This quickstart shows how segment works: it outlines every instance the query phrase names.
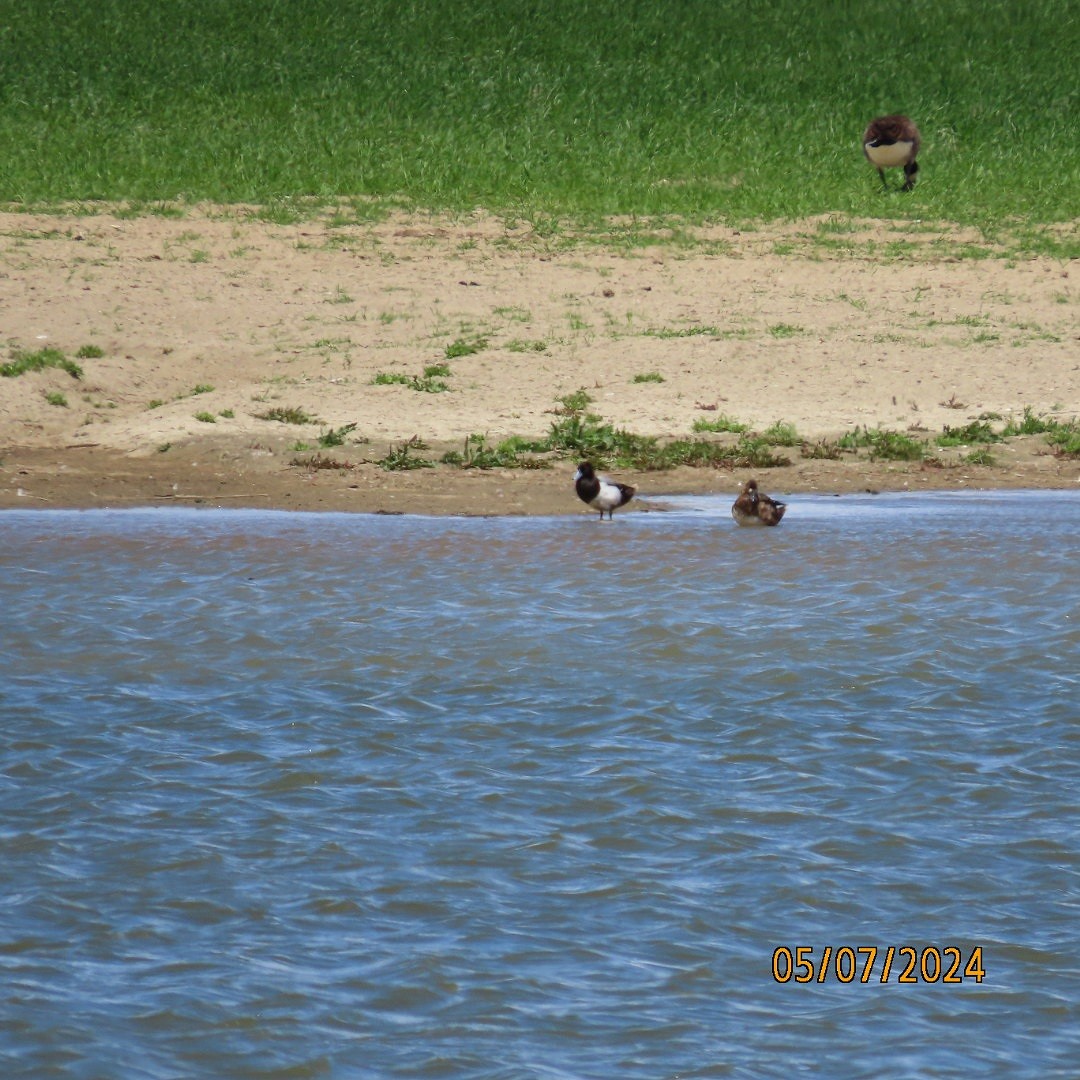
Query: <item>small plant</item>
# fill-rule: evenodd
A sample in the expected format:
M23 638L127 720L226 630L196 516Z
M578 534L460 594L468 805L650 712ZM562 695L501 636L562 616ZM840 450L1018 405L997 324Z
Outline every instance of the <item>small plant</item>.
M407 386L416 391L431 393L438 393L448 391L450 387L442 380L451 374L448 364L443 363L425 366L421 376L409 376L402 373L390 372L377 373L373 378L372 382L376 385L393 385L398 384Z
M454 359L475 354L486 348L488 344L488 339L478 336L469 338L460 337L445 347L445 355L447 359Z
M749 426L725 414L722 414L714 419L699 418L694 421L692 429L695 433L730 433L741 434L749 431Z
M1026 406L1021 421L1011 420L1007 422L1003 431L1004 436L1044 434L1055 429L1057 422L1038 415L1034 414L1030 406Z
M442 463L459 467L484 469L497 468L520 468L531 469L548 467L548 463L529 457L522 457L524 453L547 449L543 444L517 437L510 437L494 447L487 446L486 435L477 433L466 436L463 452L447 451L441 459Z
M659 372L647 372L634 375L632 383L664 383L666 380Z
M218 415L222 418L229 419L235 418L234 410L230 409L221 410Z
M158 445L157 452L161 453L165 453L169 451L172 446L172 442L168 442Z
M699 467L730 468L766 468L790 465L790 459L774 452L773 448L758 438L744 436L733 446L726 446L713 441L699 440L676 440L661 448L659 453L651 459L647 457L641 460L638 467L645 469L665 469L680 465Z
M578 416L584 413L593 400L586 389L582 388L574 392L566 395L561 398L554 411L556 415Z
M104 350L97 346L92 344L85 344L80 347L76 353L76 357L80 359L94 359L104 357Z
M344 471L356 469L355 463L331 458L318 453L306 458L295 458L291 461L291 465L312 470L335 470Z
M596 463L633 467L654 452L659 440L651 437L637 435L601 422L599 418L590 414L583 415L569 415L553 423L546 441L548 448L555 451L569 452L592 459Z
M69 359L58 349L47 347L33 353L16 351L11 362L0 365L0 377L16 377L28 372L42 371L51 368L58 368L67 372L75 379L81 379L83 374L81 367L73 361Z
M200 411L194 414L194 418L199 421L205 423L215 423L216 421L214 414L204 410L205 411Z
M1074 421L1070 423L1056 423L1051 431L1047 432L1047 441L1053 448L1057 456L1071 459L1080 457L1080 426Z
M771 445L790 447L799 445L802 441L795 428L792 424L778 421L761 433L761 440Z
M837 444L840 449L845 450L864 448L869 450L871 460L897 460L920 461L926 457L926 447L923 442L903 433L880 429L871 430L864 427L841 436Z
M768 329L769 334L775 338L780 339L794 337L803 332L801 327L792 324L782 323L771 325Z
M708 326L696 326L681 328L663 328L646 330L644 335L664 339L700 336L722 336L722 332L718 327L710 325Z
M302 408L294 407L273 407L263 413L255 414L255 418L290 424L312 424L318 421L306 413Z
M1001 441L1002 436L994 432L989 422L984 420L976 420L963 427L953 428L946 425L941 435L937 436L935 441L938 446L945 447L953 447L978 443L991 443Z
M802 457L808 459L818 459L835 460L840 458L842 454L840 446L835 442L823 438L814 443L803 442L800 449Z
M966 464L985 466L992 466L996 463L992 454L988 448L981 447L965 455L961 460Z
M211 385L207 384L197 384L190 392L190 396L196 396L212 392L215 388Z
M513 339L505 344L506 350L513 353L542 352L546 351L548 347L546 342L542 340L534 340L530 341L522 339Z
M346 436L356 429L357 423L350 423L336 429L328 429L318 436L318 442L321 447L326 448L345 445Z
M406 471L434 467L435 463L429 459L412 456L412 450L427 449L426 445L418 437L414 436L399 447L392 447L385 457L376 463L386 471Z
M59 392L45 392L45 399L49 405L68 408L68 402L65 395Z
M160 399L153 399L148 402L146 406L147 410L151 410L156 409L161 407L166 403Z

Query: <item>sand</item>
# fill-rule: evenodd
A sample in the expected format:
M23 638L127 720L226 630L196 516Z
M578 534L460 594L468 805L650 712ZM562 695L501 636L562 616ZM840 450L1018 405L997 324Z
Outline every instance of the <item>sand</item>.
M1080 416L1080 331L1072 264L1048 258L1005 259L977 238L927 226L819 220L757 229L716 227L619 241L549 235L481 213L451 219L415 215L339 226L326 216L299 224L270 224L243 209L202 207L171 216L1 214L0 297L5 353L53 347L72 358L90 344L104 355L80 359L82 380L56 369L0 379L0 508L201 505L346 511L491 514L590 513L572 494L573 460L556 460L549 470L426 469L392 473L374 463L414 436L430 447L417 455L437 459L476 432L492 444L509 435L540 437L550 428L560 397L585 387L602 419L640 434L687 438L696 419L728 415L759 430L783 420L811 443L867 425L930 436L988 413L1015 418L1026 408L1062 419ZM761 487L774 494L966 488L1077 488L1080 461L1055 456L1040 436L992 446L993 466L965 464L966 449L941 451L935 464L868 461L864 453L823 461L789 448L792 465L760 472ZM743 470L685 469L617 475L647 494L737 491ZM425 393L403 385L373 385L377 373L416 375L439 361L449 364L448 393ZM292 425L260 416L274 409L301 409L318 422ZM344 447L319 450L317 435L352 423ZM447 358L447 348L460 341L484 344L471 354ZM311 468L315 453L348 467Z

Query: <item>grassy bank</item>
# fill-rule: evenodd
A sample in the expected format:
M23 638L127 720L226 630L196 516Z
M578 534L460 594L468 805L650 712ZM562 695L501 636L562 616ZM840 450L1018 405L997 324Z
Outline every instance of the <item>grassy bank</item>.
M1080 147L1073 137L1080 100L1074 65L1080 50L1080 24L1071 1L869 0L862 4L784 0L640 3L629 0L541 0L520 4L483 0L464 5L437 0L190 0L172 5L149 0L28 0L9 6L0 30L0 203L36 204L86 200L267 202L298 196L401 200L407 205L453 210L475 206L531 216L684 215L693 219L798 216L824 212L933 218L990 226L1016 216L1038 224L1080 217ZM912 114L924 131L923 173L914 195L882 195L858 143L868 118L896 109Z

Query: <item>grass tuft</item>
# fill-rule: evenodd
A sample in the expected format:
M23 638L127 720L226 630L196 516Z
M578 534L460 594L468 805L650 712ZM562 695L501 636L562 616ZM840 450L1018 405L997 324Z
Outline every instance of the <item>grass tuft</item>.
M447 392L450 388L443 378L450 375L449 365L442 363L425 366L421 375L411 376L396 372L379 372L372 378L373 385L404 385L416 391L431 393Z
M724 414L713 419L699 418L694 421L691 429L696 433L731 433L740 434L749 431L749 425L736 420Z
M29 372L36 372L54 368L62 369L76 379L81 379L83 374L82 368L73 361L69 359L58 349L46 347L33 353L14 351L12 361L0 365L0 377L16 377Z
M429 459L413 456L412 451L426 449L426 445L418 437L414 436L399 447L392 447L385 457L376 463L386 471L406 471L434 467L435 463Z
M317 453L305 458L296 457L291 460L291 465L312 470L331 470L344 471L356 469L355 463L332 458Z
M335 429L331 428L321 433L318 437L318 442L321 447L326 448L344 445L348 435L356 429L357 423L351 423Z
M841 436L836 445L844 451L867 447L871 460L923 461L926 456L926 447L925 443L906 434L890 430L880 429L872 430L864 427Z
M946 425L941 435L937 436L935 441L938 446L945 447L952 447L999 442L1003 437L1000 433L995 432L987 420L976 420L962 427L954 428Z
M475 354L484 350L488 344L488 339L481 337L462 338L457 339L446 346L445 353L447 359L454 359ZM443 374L449 374L448 370Z
M315 424L317 420L298 407L272 407L264 412L255 414L255 418L289 424Z

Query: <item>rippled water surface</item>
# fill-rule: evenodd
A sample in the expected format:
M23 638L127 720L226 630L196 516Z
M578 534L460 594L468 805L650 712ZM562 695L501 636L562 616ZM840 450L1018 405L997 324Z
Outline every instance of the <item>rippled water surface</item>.
M723 500L675 499L672 512L558 519L420 519L205 511L5 512L0 526L0 1075L34 1077L465 1077L469 1078L880 1077L1070 1078L1080 1075L1080 500L1074 493L794 499L780 529L737 530ZM869 980L839 981L834 961L818 982L824 948L879 948ZM933 948L979 959L986 975L934 981ZM774 980L776 948L809 948L814 981ZM900 946L914 947L928 974L902 985ZM891 974L881 983L887 947L898 949Z

